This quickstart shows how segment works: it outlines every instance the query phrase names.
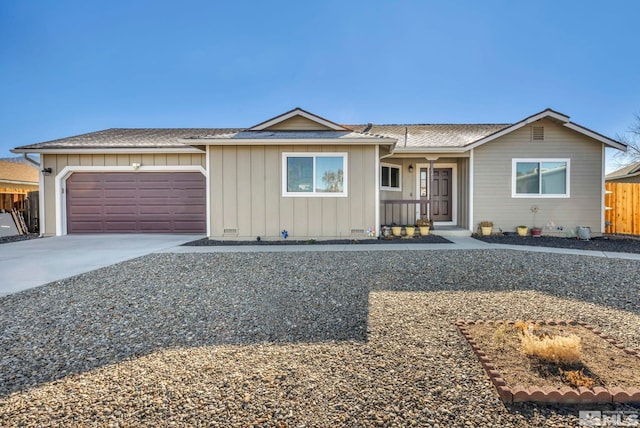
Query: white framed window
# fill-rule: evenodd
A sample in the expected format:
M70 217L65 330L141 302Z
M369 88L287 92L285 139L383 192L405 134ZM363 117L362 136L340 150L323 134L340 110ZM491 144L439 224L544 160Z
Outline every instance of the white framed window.
M289 197L347 197L347 169L348 153L320 152L315 153L295 152L284 152L282 156L282 195Z
M512 159L512 197L517 198L523 197L534 198L566 198L570 197L570 159L542 159Z
M401 166L397 165L381 163L380 180L380 189L390 191L401 191Z

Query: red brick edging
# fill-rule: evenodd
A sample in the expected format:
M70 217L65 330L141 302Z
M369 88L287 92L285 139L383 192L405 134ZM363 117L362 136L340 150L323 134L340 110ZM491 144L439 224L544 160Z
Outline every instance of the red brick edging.
M500 372L496 370L495 366L490 359L481 349L469 332L467 326L484 323L497 325L504 324L514 325L514 321L495 320L461 320L456 320L456 325L475 353L488 376L496 388L501 399L506 403L523 402L527 401L549 403L619 403L640 402L640 388L628 388L612 387L608 388L596 387L589 389L584 387L572 388L567 386L562 388L550 387L508 387ZM623 344L601 332L597 329L583 322L560 320L537 320L533 322L542 325L580 325L594 333L612 345L635 357L640 359L640 353L623 345Z

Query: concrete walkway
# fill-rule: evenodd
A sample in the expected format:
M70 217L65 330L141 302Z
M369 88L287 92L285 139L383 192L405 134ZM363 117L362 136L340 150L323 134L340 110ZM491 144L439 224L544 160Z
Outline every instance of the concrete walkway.
M0 282L0 296L20 291L59 280L155 252L165 250L202 237L197 235L137 234L106 234L104 235L71 235L28 240L0 245L0 271L2 275Z
M0 296L6 295L73 276L124 261L152 253L218 253L241 252L311 252L372 251L425 251L460 250L489 250L496 249L590 256L598 257L640 260L640 254L595 251L529 246L491 244L468 237L445 237L452 243L426 244L355 244L333 245L291 245L193 246L181 246L181 244L202 238L196 235L126 234L106 235L71 235L30 240L0 245L0 270L3 274L0 284Z

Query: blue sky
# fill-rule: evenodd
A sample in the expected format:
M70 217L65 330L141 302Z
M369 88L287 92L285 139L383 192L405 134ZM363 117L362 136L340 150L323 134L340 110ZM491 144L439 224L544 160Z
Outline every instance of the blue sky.
M549 107L569 115L575 122L612 137L625 132L640 109L639 1L590 1L447 1L195 1L131 0L125 1L1 0L0 9L0 157L9 156L13 147L114 127L247 127L298 106L340 123L511 123Z

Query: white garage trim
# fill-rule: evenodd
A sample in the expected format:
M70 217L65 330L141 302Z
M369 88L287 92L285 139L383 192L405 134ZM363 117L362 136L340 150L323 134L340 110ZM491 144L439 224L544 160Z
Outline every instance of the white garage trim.
M206 195L205 199L206 207L206 229L207 237L211 236L210 220L211 216L211 209L210 186L210 181L208 178L208 174L205 173L205 177L207 177L205 183ZM208 172L210 162L210 146L206 145L205 162L205 166Z
M62 169L55 177L55 203L56 225L56 236L67 235L67 225L66 200L63 195L66 191L66 181L74 172L130 172L134 171L143 173L146 172L199 172L204 175L206 184L208 187L208 175L206 170L202 166L194 165L178 165L174 166L140 166L137 169L131 166L68 166ZM210 229L210 218L207 212L206 226L208 234ZM209 195L204 196L208 205Z

